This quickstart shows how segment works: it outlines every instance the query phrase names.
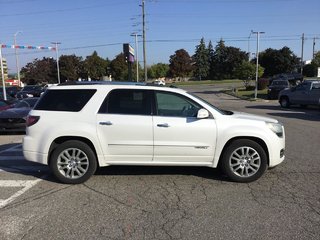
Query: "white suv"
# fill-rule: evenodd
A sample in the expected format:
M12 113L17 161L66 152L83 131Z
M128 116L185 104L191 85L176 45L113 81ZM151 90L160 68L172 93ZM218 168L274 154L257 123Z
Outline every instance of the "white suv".
M97 167L113 165L189 166L203 166L215 168L219 166L231 180L241 182L249 182L260 178L267 168L276 166L284 160L285 138L283 125L274 119L241 113L220 110L198 97L176 88L149 86L142 84L116 83L102 84L86 84L82 83L51 87L45 92L35 107L28 115L26 134L23 141L23 153L27 160L49 165L53 173L61 182L73 184L85 182L95 172Z

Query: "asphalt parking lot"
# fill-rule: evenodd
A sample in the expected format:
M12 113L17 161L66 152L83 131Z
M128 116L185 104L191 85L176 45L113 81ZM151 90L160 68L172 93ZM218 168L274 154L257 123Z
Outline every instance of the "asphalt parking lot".
M286 131L286 161L268 172L258 181L247 184L242 184L230 182L216 170L206 168L188 167L110 167L101 169L83 185L68 185L57 183L50 174L47 167L24 161L21 150L21 142L23 135L0 135L0 239L160 239L313 239L320 239L320 109L303 109L299 108L281 109L276 101L261 101L253 102L245 101L220 93L216 86L201 86L197 87L187 87L188 90L225 109L254 113L276 118L284 123Z

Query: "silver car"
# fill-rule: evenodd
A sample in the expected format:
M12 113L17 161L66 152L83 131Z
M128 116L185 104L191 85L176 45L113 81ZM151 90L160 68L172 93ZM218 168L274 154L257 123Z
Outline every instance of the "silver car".
M291 106L289 105L294 105L298 104L302 106L313 105L320 106L320 81L314 80L306 80L302 82L302 83L295 87L289 88L282 90L279 94L279 102L281 106L282 107L287 108Z

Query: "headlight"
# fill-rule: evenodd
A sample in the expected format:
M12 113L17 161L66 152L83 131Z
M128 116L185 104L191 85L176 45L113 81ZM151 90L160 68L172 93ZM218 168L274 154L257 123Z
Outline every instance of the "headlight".
M266 122L267 126L279 137L283 137L284 127L283 129L283 124L281 123L276 123Z

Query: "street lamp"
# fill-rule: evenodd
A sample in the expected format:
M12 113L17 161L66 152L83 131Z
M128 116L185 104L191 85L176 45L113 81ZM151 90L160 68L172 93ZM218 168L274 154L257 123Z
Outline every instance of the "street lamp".
M258 35L257 36L257 43L256 58L256 73L255 88L255 99L257 99L257 95L258 81L258 76L259 62L258 64L259 58L259 40L260 34L264 34L266 32L258 32L260 31L255 32L253 31L250 33Z
M138 52L138 48L137 37L142 35L138 35L135 31L135 33L133 33L129 36L134 36L135 38L135 50L136 66L136 81L139 82L139 67Z
M16 68L18 80L18 86L20 86L20 80L21 82L20 75L20 70L19 63L18 52L17 47L16 38L19 33L22 33L22 31L17 31L14 35L14 44L15 52L16 64Z
M58 49L58 45L62 43L60 42L51 42L51 44L55 44L56 58L57 66L57 70L58 82L60 85L60 77L59 62L59 56Z

